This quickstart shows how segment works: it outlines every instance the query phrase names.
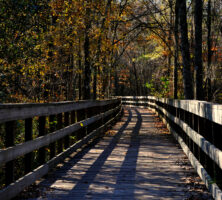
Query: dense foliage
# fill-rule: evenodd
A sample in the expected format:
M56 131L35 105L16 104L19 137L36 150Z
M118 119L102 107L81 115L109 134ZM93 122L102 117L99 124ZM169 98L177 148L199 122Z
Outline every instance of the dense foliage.
M222 59L221 50L221 9L222 5L220 0L193 1L177 0L158 1L152 0L100 0L96 1L88 0L0 0L0 96L1 102L43 102L95 98L106 98L112 95L153 95L178 98L192 98L221 101L221 63ZM198 18L195 8L203 15ZM184 31L186 23L188 32ZM202 10L199 5L203 3Z

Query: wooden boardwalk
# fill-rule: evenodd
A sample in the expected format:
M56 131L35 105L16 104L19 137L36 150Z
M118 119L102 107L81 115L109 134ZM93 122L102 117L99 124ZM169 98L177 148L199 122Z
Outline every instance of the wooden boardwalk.
M172 135L164 134L154 126L154 114L150 111L146 109L132 108L126 108L124 112L124 116L121 121L116 124L104 137L94 144L71 156L67 162L57 170L49 175L48 178L40 183L41 193L40 197L34 199L48 199L52 200L59 199L71 200L75 199L79 200L84 199L104 199L108 200L135 199L154 199L159 200L176 199L180 200L185 199L212 199L206 191L203 198L191 198L190 187L185 181L189 173L193 173L191 166L181 167L178 163L182 162L181 159L184 155L182 151L171 137ZM191 194L195 196L195 191Z

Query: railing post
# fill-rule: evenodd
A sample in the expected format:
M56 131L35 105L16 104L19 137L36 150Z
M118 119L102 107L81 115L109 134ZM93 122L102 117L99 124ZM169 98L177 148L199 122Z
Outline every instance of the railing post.
M70 140L69 139L69 135L67 135L66 137L65 135L64 147L66 150L69 146ZM65 118L65 122L64 123L65 127L68 126L69 126L69 112L66 112L64 118Z
M92 117L96 115L97 115L97 107L91 107L90 109L86 109L86 116L87 118ZM88 126L87 127L87 134L91 132L97 128L98 128L98 126L97 122L96 122Z
M29 119L25 119L25 141L29 141L32 140L32 125L33 123L32 118L27 118ZM32 165L33 153L31 152L25 155L25 173L27 173L31 171L32 169Z
M5 123L5 133L6 131L5 144L6 148L12 146L14 146L14 140L15 126L15 122L17 121L10 121ZM6 186L13 182L14 180L14 162L13 160L8 162L7 162L5 166L5 182Z
M62 113L59 113L57 116L57 130L62 129L63 125L63 117ZM63 151L63 137L62 139L58 140L57 144L58 146L57 150L59 154L60 153Z
M76 112L75 111L71 111L71 124L74 124L76 120Z
M71 111L71 124L74 124L76 121L76 111ZM71 141L70 141L72 145L75 141L75 138L73 137L71 137ZM71 136L74 136L75 132L71 134L73 135Z
M81 109L83 110L78 110L77 113L77 120L78 122L83 120L83 118L84 120L86 116L85 115L85 109ZM86 135L86 129L85 128L81 128L77 133L77 138L78 140L82 138Z
M49 122L50 124L49 129L50 133L55 131L56 127L55 122L56 117L55 119L55 115L50 115L49 118ZM55 147L55 145L56 147L55 142L54 142L49 145L50 151L50 158L51 160L54 156L55 157L56 152Z
M221 125L214 123L212 123L212 130L213 144L218 148L221 150L222 145L221 140L222 142L222 130ZM214 162L214 174L215 172L216 181L221 182L222 178L222 171Z
M212 122L207 120L208 119L203 120L205 121L205 130L202 134L204 138L213 144L212 135L213 124ZM205 161L204 165L205 164L204 168L208 171L209 175L216 179L215 174L214 167L215 169L214 164L214 163L210 158L210 157L205 155Z
M204 137L206 139L208 138L206 137L209 129L211 132L211 127L208 127L207 123L206 125L207 121L206 119L201 119L199 116L198 119L198 133ZM205 153L203 152L202 151L200 147L198 145L199 153L200 153L199 158L200 163L204 166L205 169L207 166L207 157Z
M194 129L197 133L198 131L198 127L199 129L198 124L198 117L194 114L192 114L193 118L193 131ZM193 148L191 149L194 155L198 160L200 158L197 156L198 154L198 149L196 147L195 143L192 141L191 141L193 145L192 144Z
M44 116L40 116L39 119L39 136L44 136L46 133L45 124L46 126L46 117ZM45 163L46 153L45 147L43 147L39 149L39 153L38 160L40 165L44 163Z

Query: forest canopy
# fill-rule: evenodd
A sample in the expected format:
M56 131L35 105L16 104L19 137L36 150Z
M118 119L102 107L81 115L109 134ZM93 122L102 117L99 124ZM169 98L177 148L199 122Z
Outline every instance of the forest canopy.
M222 16L222 1L216 0L95 0L0 0L0 96L1 102L52 102L69 100L94 99L103 99L113 96L136 95L152 95L178 99L195 99L222 102Z

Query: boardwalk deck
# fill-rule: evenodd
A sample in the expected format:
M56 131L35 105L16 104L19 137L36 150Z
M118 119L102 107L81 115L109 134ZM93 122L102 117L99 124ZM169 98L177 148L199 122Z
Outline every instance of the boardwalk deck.
M194 171L186 170L191 168L190 166L182 167L178 164L184 156L182 151L175 143L171 136L160 132L154 125L154 120L153 113L147 109L131 108L126 108L123 119L114 126L113 129L94 145L89 148L86 148L82 151L71 157L69 161L53 173L45 180L40 183L42 196L34 199L66 199L96 199L94 200L102 199L118 200L125 199L155 199L159 200L176 199L180 200L185 199L196 199L191 197L189 185L185 181L187 176ZM198 197L197 199L212 199L206 191L203 198ZM191 195L195 195L195 192Z

